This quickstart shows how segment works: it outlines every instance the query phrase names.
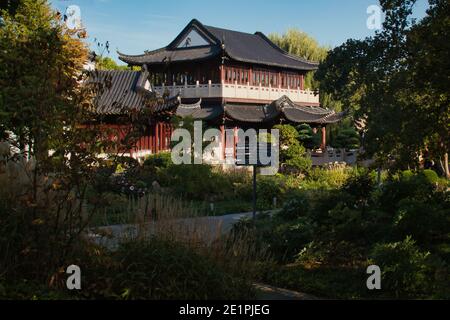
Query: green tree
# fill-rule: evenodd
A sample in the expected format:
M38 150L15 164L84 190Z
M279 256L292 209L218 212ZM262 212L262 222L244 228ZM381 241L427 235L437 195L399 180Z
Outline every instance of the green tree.
M287 52L291 54L311 61L320 62L326 58L329 47L320 46L317 41L306 33L296 28L288 29L284 34L279 35L275 33L269 35L269 37L274 43ZM309 72L305 78L305 88L314 89L318 88L318 83L314 81L313 72Z
M296 171L304 173L309 171L312 165L311 159L307 156L305 147L300 144L299 139L299 134L295 127L288 125L278 125L273 128L279 130L280 140L280 162L284 168L289 170L292 169Z
M314 149L319 147L321 142L321 137L319 133L314 133L313 130L310 125L306 124L302 124L296 127L296 128L299 134L298 139L302 145L309 149Z
M269 35L269 37L274 43L287 52L295 56L312 61L321 62L325 60L330 49L330 47L322 46L312 37L300 30L293 28L281 35L274 33ZM337 100L332 99L330 95L326 93L320 93L320 100L322 106L338 111L342 111L342 104ZM315 72L308 72L305 77L305 88L313 90L317 90L320 86L318 81L314 78Z
M3 0L0 4L0 13L2 10L6 10L9 14L14 14L19 6L20 0ZM0 15L1 16L2 16L1 12Z
M6 152L8 167L15 166L23 172L21 181L8 179L0 184L0 273L7 278L14 275L35 280L49 280L62 266L66 265L69 256L82 240L82 234L91 216L99 206L99 201L93 204L90 211L86 211L85 201L89 186L94 179L98 168L104 166L104 161L96 155L109 145L103 137L106 133L95 127L84 125L95 120L93 98L98 88L86 82L87 75L83 73L83 67L88 58L88 49L82 38L85 32L68 30L58 15L45 0L22 0L14 14L2 11L3 25L0 30L0 138L16 149L16 153Z
M128 66L124 65L118 65L112 58L108 57L97 57L96 61L96 65L99 70L129 70Z
M448 95L449 79L445 70L449 70L449 63L445 56L449 53L448 34L450 29L449 10L450 2L443 0L430 0L430 6L424 19L417 24L411 17L416 0L381 0L381 5L386 17L381 31L377 32L375 36L360 40L349 40L344 44L332 50L320 67L315 78L320 81L321 91L329 93L334 98L352 109L356 117L365 118L365 148L369 156L374 156L385 162L395 159L398 167L417 166L420 154L426 149L430 150L436 160L441 160L443 170L448 177L448 151L450 147Z
M347 127L347 128L344 127L339 129L336 136L331 143L332 146L336 148L354 149L358 149L360 145L360 141L359 136L355 129L351 127Z

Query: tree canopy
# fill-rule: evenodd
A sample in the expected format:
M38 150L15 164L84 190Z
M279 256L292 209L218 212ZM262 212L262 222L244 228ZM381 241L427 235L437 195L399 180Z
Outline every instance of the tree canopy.
M97 57L96 65L99 70L127 70L129 69L128 66L124 65L118 65L112 58L108 57L104 57L98 56L100 57Z
M326 58L329 48L320 45L315 39L299 29L291 28L283 34L272 33L268 36L274 43L287 52L291 54L311 61L320 62ZM308 73L305 79L305 88L316 89L318 86L317 82L314 82L313 73Z
M429 153L448 175L448 151L450 147L449 72L449 54L450 6L448 0L429 0L429 7L426 17L418 23L411 16L416 0L381 0L380 4L386 16L382 29L373 36L360 40L351 39L342 45L333 49L321 64L316 75L321 91L331 94L332 98L339 100L353 111L354 115L365 120L365 148L369 156L374 156L386 163L394 160L398 167L418 166L421 154Z

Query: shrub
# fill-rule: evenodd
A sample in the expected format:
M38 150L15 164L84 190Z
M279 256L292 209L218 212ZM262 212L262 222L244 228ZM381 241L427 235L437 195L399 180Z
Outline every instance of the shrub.
M354 149L358 149L360 145L360 139L358 133L352 128L345 128L341 130L340 130L337 135L335 139L331 142L331 145L336 148Z
M273 199L277 197L277 201L281 201L285 193L285 177L279 174L274 176L257 176L257 207L260 209L269 209L273 208Z
M394 230L397 236L404 238L405 236L410 235L421 244L431 244L434 239L440 239L447 234L450 229L448 214L450 208L449 204L442 201L435 196L426 200L410 198L406 198L401 200L398 205L399 208L395 217L394 218Z
M423 252L416 245L414 240L409 235L406 239L400 242L381 244L377 244L374 248L371 254L372 258L374 264L379 266L381 270L382 288L386 291L394 293L398 297L416 297L425 294L430 286L430 281L435 281L430 276L430 266L428 262L430 252Z
M361 172L354 172L352 176L346 181L342 188L346 192L352 196L359 201L366 201L370 198L371 194L375 187L375 183L374 180L370 174L370 172L366 170L362 170Z
M309 208L309 201L304 193L297 192L290 194L288 199L284 203L282 211L278 215L282 218L286 220L293 220L298 218L302 216L306 216L308 212Z
M436 184L439 182L439 178L436 172L430 169L426 169L421 172L421 174L426 182L432 184Z
M147 157L144 162L144 167L146 167L150 169L157 168L164 169L169 167L172 163L171 157L171 153L167 152L163 152L163 153L154 154Z
M311 159L306 156L306 152L305 148L301 145L298 139L299 138L299 134L296 129L296 128L290 125L278 125L273 128L280 130L280 162L284 171L293 171L296 173L305 173L309 171L312 165Z
M341 168L333 169L328 169L316 168L310 171L308 179L304 185L307 189L331 189L340 188L347 180L352 169Z
M310 125L306 124L302 124L296 127L296 128L299 134L298 139L302 145L309 149L314 149L319 147L321 142L321 138L319 133L314 134L313 130Z
M402 175L400 179L391 178L382 185L381 192L376 199L380 207L385 211L394 214L399 208L400 201L407 198L413 198L417 200L425 200L435 193L436 190L436 186L428 182L423 174L411 175L407 173Z

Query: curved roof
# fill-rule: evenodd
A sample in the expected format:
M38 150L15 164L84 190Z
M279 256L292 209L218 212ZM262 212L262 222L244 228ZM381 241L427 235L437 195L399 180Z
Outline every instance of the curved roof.
M179 96L165 98L158 96L154 93L148 80L148 72L121 70L95 70L91 74L87 84L96 86L96 95L94 99L95 111L97 114L110 115L120 115L125 114L132 110L139 111L146 107L152 107L155 112L165 109L170 109L182 105Z
M226 55L233 60L238 61L263 65L306 71L317 69L318 63L309 61L289 54L277 46L261 32L257 32L253 34L229 30L210 26L206 26L194 19L182 31L168 46L157 50L146 52L140 55L127 55L119 52L119 59L131 65L158 64L169 62L193 61L211 58L220 54ZM193 29L202 36L209 45L195 47L179 48L180 41Z
M217 47L207 46L209 47L199 47L197 48L169 50L165 48L147 52L141 55L126 55L122 53L118 52L120 60L132 65L155 64L163 64L171 62L181 62L186 61L205 60L221 54L221 49Z
M124 110L140 110L145 104L146 96L140 93L142 82L142 78L147 76L143 73L134 71L101 71L97 70L92 73L90 78L88 81L89 84L99 84L97 96L95 98L96 112L102 114L120 114Z
M303 123L326 124L338 122L345 116L345 112L339 113L335 113L334 111L315 106L303 106L297 105L290 100L287 96L284 96L279 99L274 101L270 104L261 106L248 105L226 104L224 107L225 114L229 117L237 121L251 123L263 123L270 122L278 118L283 118L293 123Z
M179 105L176 111L176 115L182 117L191 117L195 119L202 120L212 120L217 118L223 114L223 106L221 105L201 107L201 100L195 104L191 105Z

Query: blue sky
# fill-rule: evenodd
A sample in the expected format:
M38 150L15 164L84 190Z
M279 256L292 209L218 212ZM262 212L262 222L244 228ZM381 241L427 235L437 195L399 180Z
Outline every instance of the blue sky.
M165 46L172 41L190 20L195 18L204 24L252 33L260 31L266 34L274 32L281 33L294 26L306 32L318 40L321 45L335 46L339 45L349 38L359 39L374 33L365 26L368 15L366 11L369 5L377 4L378 0L282 0L270 1L258 0L175 0L170 1L148 0L51 0L53 7L63 12L70 5L76 5L80 7L82 21L88 32L92 44L94 37L104 42L109 41L111 45L111 51L110 56L117 61L116 50L130 54L140 54L147 50L152 50ZM427 0L418 0L415 12L417 19L424 16L427 5Z

